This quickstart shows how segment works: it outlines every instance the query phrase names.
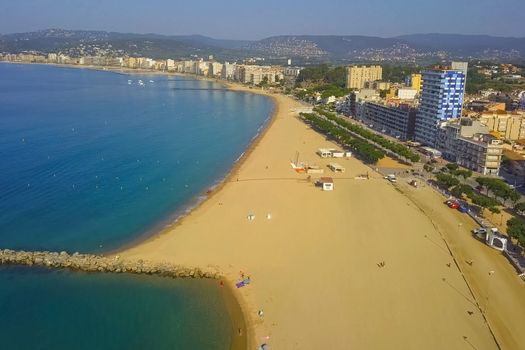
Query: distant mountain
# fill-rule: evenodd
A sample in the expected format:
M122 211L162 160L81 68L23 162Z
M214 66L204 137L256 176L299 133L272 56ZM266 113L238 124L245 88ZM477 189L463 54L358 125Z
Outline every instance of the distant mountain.
M477 35L421 34L416 34L389 38L384 38L365 36L319 36L313 35L289 36L275 36L251 43L249 46L252 50L279 57L307 57L311 58L359 61L406 61L410 62L431 61L456 58L467 59L480 59L525 61L525 38L506 38Z
M297 53L304 49L306 54L313 55L349 55L357 50L390 48L403 42L397 39L362 36L324 36L302 35L300 36L277 36L264 39L250 44L251 48L258 51L268 51L269 53L281 55L292 55Z
M525 56L525 38L503 37L496 37L485 35L471 35L449 34L414 34L396 37L404 41L413 46L424 49L443 50L448 52L453 55L468 57L480 57L490 55L499 52L500 54L524 58Z
M200 35L175 36L154 34L142 34L54 29L50 29L35 32L0 35L0 52L10 52L14 53L27 51L50 52L62 52L72 55L119 55L146 56L154 58L173 58L204 57L211 55L223 60L236 60L256 56L266 58L270 62L291 58L300 63L331 62L383 62L414 63L431 62L454 59L480 59L516 62L525 62L525 38L509 38L480 35L432 34L418 34L387 38L347 35L290 35L276 36L256 41L216 39Z
M270 55L286 57L334 58L363 58L360 56L366 56L366 52L381 50L389 50L399 48L405 43L401 40L393 38L385 38L362 36L326 36L302 35L300 36L277 36L268 38L249 44L249 48L255 51L264 52Z
M247 47L252 41L240 40L216 39L200 35L190 35L188 36L170 36L170 38L183 42L190 43L197 45L230 49L243 49Z
M34 32L0 35L0 52L10 52L15 53L27 51L52 52L62 52L74 55L112 54L119 55L126 54L136 56L146 56L155 58L178 57L176 58L188 57L196 55L200 57L210 55L225 59L246 57L246 52L240 49L246 46L248 42L244 41L215 39L199 35L179 36L173 36L154 34L119 33L115 32L54 29L49 29Z

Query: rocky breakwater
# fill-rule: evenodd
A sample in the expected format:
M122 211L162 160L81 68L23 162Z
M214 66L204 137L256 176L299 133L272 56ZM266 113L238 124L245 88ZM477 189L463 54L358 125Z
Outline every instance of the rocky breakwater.
M89 254L82 254L78 253L70 254L64 251L60 252L40 251L18 251L6 249L0 251L0 264L5 265L15 265L38 266L53 268L64 268L88 272L128 273L137 274L147 274L175 278L203 278L218 279L222 277L216 272L212 271L204 271L199 268L193 268L185 267L169 263L155 263L142 260L129 260L123 259L118 255L111 257Z

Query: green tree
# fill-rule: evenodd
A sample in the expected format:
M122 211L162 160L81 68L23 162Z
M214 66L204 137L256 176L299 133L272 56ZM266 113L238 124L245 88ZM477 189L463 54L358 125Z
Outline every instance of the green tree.
M331 67L326 64L321 65L313 66L304 68L300 73L296 80L296 84L301 85L302 83L313 84L323 84L334 85L341 88L344 88L346 83L346 66L339 66Z
M454 186L459 185L459 180L453 176L448 174L439 173L435 176L439 184L443 187L448 189Z
M385 81L390 81L396 83L404 83L407 76L413 73L419 73L422 67L409 65L382 65L382 76Z
M261 87L263 87L268 85L268 77L266 76L264 76L260 83L258 85Z
M429 164L424 164L423 169L428 172L432 172L434 169L434 167Z
M522 214L524 214L525 212L525 202L519 202L514 205L514 209L518 212Z
M463 177L465 180L470 177L472 176L472 171L468 170L456 170L454 173L454 175Z
M451 171L455 171L458 170L459 166L458 165L453 163L450 163L446 165L446 168Z
M517 191L515 189L511 189L513 190L509 191L509 198L511 202L515 205L521 200L521 194Z
M502 211L497 207L489 207L488 209L491 213L496 214L498 214Z
M507 234L511 237L517 239L518 243L523 247L525 248L525 221L516 217L511 217L507 222Z

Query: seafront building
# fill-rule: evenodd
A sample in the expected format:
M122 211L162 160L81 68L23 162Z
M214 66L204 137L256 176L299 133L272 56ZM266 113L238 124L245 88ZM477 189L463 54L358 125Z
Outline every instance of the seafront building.
M208 75L209 77L220 78L222 74L223 64L222 64L218 62L209 62L208 65Z
M437 69L425 71L422 74L423 82L419 110L416 117L415 140L431 147L436 147L437 133L440 125L450 119L461 117L465 85L465 77L462 72L453 70Z
M230 62L225 62L223 65L221 73L221 78L227 80L233 80L235 75L235 72L236 64L228 63Z
M390 106L380 102L375 102L366 101L357 103L357 118L373 128L404 141L413 139L414 134L416 113L416 109L407 104L394 105Z
M373 89L362 89L358 91L352 91L342 102L337 104L336 107L337 112L344 114L346 116L353 117L357 117L357 104L361 102L368 101L375 101L380 102L381 100L379 93Z
M364 88L366 83L371 82L378 81L382 80L382 67L378 65L366 66L358 66L352 65L347 67L346 87L350 89L360 89Z
M256 85L260 84L265 81L270 84L273 84L282 80L284 77L283 68L276 66L268 66L246 65L238 65L236 71L235 78L242 83Z
M485 175L491 175L498 176L501 164L503 152L503 142L490 134L487 126L480 123L480 121L469 118L460 118L451 120L443 125L439 130L437 148L441 151L444 158L466 168Z
M168 71L175 71L176 67L175 62L175 60L171 59L167 59L166 62L166 67Z

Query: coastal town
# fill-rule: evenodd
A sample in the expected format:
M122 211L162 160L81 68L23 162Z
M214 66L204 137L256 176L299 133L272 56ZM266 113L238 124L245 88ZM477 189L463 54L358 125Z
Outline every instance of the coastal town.
M0 248L0 264L33 266L119 274L126 273L190 279L208 279L234 297L243 314L232 317L232 330L239 349L344 349L350 347L377 349L403 348L418 349L522 349L525 339L521 327L525 313L525 125L525 67L511 63L449 60L434 64L411 66L384 65L376 50L360 64L303 64L297 67L291 57L278 66L258 57L221 63L211 55L189 59L99 55L71 55L59 52L0 53L0 62L94 69L140 76L185 76L225 85L227 91L266 96L276 105L271 119L218 186L203 190L204 200L192 210L146 239L102 255ZM269 44L273 54L287 54L295 47L291 43ZM324 52L304 42L306 52L318 59ZM147 83L133 87L147 89Z
M28 63L39 63L119 69L155 71L185 74L240 83L297 96L310 103L340 114L368 129L404 143L431 158L442 158L483 175L506 175L510 185L521 188L525 182L525 87L503 92L490 88L478 91L474 94L466 94L467 79L469 68L468 62L453 61L448 65L428 67L407 75L401 84L383 79L381 65L362 66L352 65L345 68L345 87L330 96L330 89L306 92L296 81L304 67L292 66L291 58L286 66L270 66L245 62L241 63L219 62L209 55L208 59L182 60L169 59L161 60L144 57L120 57L90 56L72 57L59 53L40 54L32 53L0 54L0 61ZM486 67L478 65L472 68L478 73L486 76L501 75L501 81L525 82L525 77L520 74L525 70L511 64L492 65ZM502 163L505 167L500 174Z

